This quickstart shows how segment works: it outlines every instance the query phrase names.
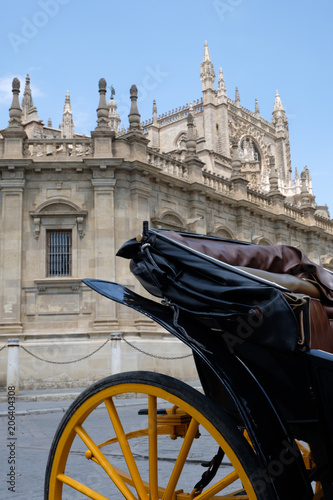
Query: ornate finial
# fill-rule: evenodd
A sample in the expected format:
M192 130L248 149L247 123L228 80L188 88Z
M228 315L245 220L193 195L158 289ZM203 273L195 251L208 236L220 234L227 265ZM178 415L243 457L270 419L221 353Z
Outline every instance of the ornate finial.
M222 68L219 69L218 86L217 94L218 102L221 103L226 103L227 101L227 96L225 83Z
M278 176L275 167L275 159L274 155L270 155L269 158L269 164L270 170L269 177L270 191L271 193L275 193L279 192L278 183Z
M130 96L133 97L137 97L138 95L138 90L135 84L133 84L130 89Z
M240 99L238 87L236 85L235 94L235 105L238 107L240 107Z
M231 163L232 169L232 177L237 177L241 176L241 162L239 158L239 151L238 140L236 136L233 136L231 140L232 144L232 159Z
M101 129L108 129L109 131L109 119L108 121L109 110L107 106L106 99L105 94L106 96L107 83L105 79L101 78L98 83L100 96L99 105L97 109L97 118L98 116L96 130Z
M65 102L63 116L61 128L61 136L67 138L73 138L75 132L74 128L74 124L71 107L69 90L68 92L68 89L66 93Z
M188 126L189 124L193 125L194 123L194 118L192 113L190 111L187 116L187 122Z
M22 127L22 111L19 102L20 82L18 78L14 78L12 82L12 89L13 97L11 106L9 110L9 121L8 128L17 127L23 128Z
M50 117L49 116L48 123L48 127L52 128L52 121Z
M98 86L99 84L99 91L105 90L106 92L107 85L106 80L103 78L102 77L99 81Z
M18 90L19 92L20 88L20 83L19 79L15 77L12 82L12 90L15 91L13 90Z
M156 101L154 98L153 103L153 111L152 109L153 121L154 125L157 125L157 108Z
M192 156L192 157L196 155L196 144L194 128L195 127L194 123L194 119L193 114L189 112L187 116L187 129L186 150L187 150L186 155L187 157Z
M257 115L261 114L260 113L259 107L258 100L259 99L255 98L255 114Z
M130 125L129 128L132 131L140 131L140 116L137 105L138 94L138 90L136 86L136 85L133 84L130 89L131 108L128 116Z
M301 178L301 189L302 193L309 193L309 188L308 184L309 178L309 171L306 166L305 166L300 176Z

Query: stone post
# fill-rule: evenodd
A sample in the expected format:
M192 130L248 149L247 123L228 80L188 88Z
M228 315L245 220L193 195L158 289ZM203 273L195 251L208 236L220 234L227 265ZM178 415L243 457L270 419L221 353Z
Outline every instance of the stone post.
M119 332L115 332L111 333L111 375L122 372L122 351L121 346L122 334Z
M13 391L15 392L15 396L18 396L19 392L19 338L14 338L12 339L8 339L8 347L7 370L7 393L10 392L12 396Z

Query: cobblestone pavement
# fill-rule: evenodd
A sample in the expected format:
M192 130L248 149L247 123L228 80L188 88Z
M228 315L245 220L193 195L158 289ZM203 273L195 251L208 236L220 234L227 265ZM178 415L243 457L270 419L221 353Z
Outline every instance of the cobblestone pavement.
M33 402L17 401L15 411L15 436L8 436L9 419L4 407L5 403L0 403L0 434L1 438L0 457L0 500L43 500L44 477L47 460L53 437L66 409L71 401L37 401ZM76 437L70 459L70 465L73 475L83 472L87 484L98 486L102 493L113 500L124 498L117 491L111 491L109 486L103 489L105 474L101 467L87 460L84 456L85 447L80 439ZM186 490L191 491L205 469L199 464L203 460L210 460L217 451L216 445L212 446L207 437L203 439L198 439L194 446L181 479L180 487ZM145 406L145 402L135 399L117 401L117 409L126 432L136 429L146 426L146 416L138 416L138 410ZM159 482L165 485L172 469L179 448L182 443L182 439L172 440L167 436L162 436L162 445L159 449ZM101 442L110 437L110 420L104 408L94 411L85 427L96 442ZM138 444L133 445L133 453L136 459L140 472L148 479L147 438L142 438ZM105 454L114 465L122 467L122 452L113 445L113 450L105 450ZM6 483L10 476L10 465L9 461L13 450L15 462L15 491L7 490L11 483ZM73 500L87 498L74 491L65 489L63 500ZM229 468L225 463L224 467L228 472Z

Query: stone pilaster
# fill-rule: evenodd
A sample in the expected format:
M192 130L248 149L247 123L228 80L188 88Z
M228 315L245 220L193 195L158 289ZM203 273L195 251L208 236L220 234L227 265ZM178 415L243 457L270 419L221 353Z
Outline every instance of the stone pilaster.
M252 224L251 215L248 206L238 206L236 209L236 225L237 229L236 236L237 239L243 241L251 241L251 234Z
M115 184L114 171L102 166L98 169L96 166L93 170L93 177L91 181L93 187L94 197L94 209L92 215L94 222L94 240L95 260L94 264L95 274L95 278L111 281L115 281L115 252L114 229L114 194ZM96 306L96 313L94 323L94 329L101 331L109 331L117 326L116 311L115 303L105 298L98 294L95 295Z
M3 172L2 180L0 182L0 188L2 191L2 233L0 236L0 246L1 250L0 257L0 333L7 334L18 334L22 333L21 312L22 264L22 235L23 213L23 193L25 182L23 169L13 169Z

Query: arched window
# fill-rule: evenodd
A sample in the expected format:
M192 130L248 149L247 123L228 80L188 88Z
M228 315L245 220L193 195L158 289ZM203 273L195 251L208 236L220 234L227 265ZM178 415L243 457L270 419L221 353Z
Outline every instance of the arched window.
M175 230L186 231L186 222L183 221L176 213L169 211L161 214L160 217L156 217L152 219L152 224L153 224L155 228L161 229L165 228L166 229Z
M87 211L83 210L70 200L62 198L51 198L39 206L34 212L30 212L32 223L33 234L39 245L40 255L45 257L39 259L39 268L35 273L40 276L57 278L63 276L74 277L77 273L77 257L78 239L84 238L84 228Z

